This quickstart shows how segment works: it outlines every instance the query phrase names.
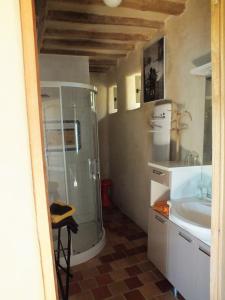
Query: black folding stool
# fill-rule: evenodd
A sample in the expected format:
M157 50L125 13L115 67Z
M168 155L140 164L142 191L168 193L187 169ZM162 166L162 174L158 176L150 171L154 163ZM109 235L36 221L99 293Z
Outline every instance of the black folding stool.
M57 230L57 247L54 251L55 259L55 264L58 282L62 298L62 300L68 300L69 294L69 288L70 278L73 276L70 272L71 247L71 231L76 234L78 230L78 226L72 216L76 209L72 206L59 201L55 201L50 205L50 209L52 224L52 229ZM65 247L62 242L61 233L62 229L67 231L67 246ZM62 272L66 273L66 283L64 288L62 280ZM65 262L65 267L61 264L63 258Z
M69 294L69 286L70 278L72 278L72 274L70 272L70 267L71 247L71 231L68 225L66 226L67 236L67 247L65 248L62 243L61 236L61 231L64 226L65 228L65 225L56 224L52 224L52 228L58 230L57 237L57 249L54 250L55 256L55 263L58 282L62 298L62 300L68 300ZM62 279L62 274L61 269L66 275L66 283L65 287L64 287ZM66 267L63 267L60 261L60 260L64 259Z

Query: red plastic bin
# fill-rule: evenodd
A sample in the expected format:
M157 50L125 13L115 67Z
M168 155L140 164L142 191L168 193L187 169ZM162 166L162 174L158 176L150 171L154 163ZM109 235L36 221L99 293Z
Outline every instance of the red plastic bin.
M102 202L102 206L106 208L111 206L112 200L111 202L112 186L112 180L110 179L103 179L101 182L101 192Z

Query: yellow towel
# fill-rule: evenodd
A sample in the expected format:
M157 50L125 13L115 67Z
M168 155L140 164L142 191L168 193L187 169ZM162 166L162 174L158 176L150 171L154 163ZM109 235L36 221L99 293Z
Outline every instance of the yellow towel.
M71 216L75 213L76 209L71 205L69 205L61 201L57 200L58 201L54 201L53 203L63 206L67 206L71 208L71 210L62 215L57 215L51 214L51 222L55 224L56 224L67 218Z

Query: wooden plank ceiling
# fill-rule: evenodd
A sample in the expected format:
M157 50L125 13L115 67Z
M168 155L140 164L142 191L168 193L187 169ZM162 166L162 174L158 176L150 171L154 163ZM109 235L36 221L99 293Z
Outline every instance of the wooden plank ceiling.
M134 50L137 44L149 41L156 32L163 30L165 21L171 15L176 16L180 15L185 9L185 0L123 0L121 5L116 8L107 7L102 0L37 0L39 9L37 12L38 16L37 20L38 26L40 53L68 55L73 55L88 56L90 63L90 72L107 72L109 68L116 65L118 59L126 56L129 52Z

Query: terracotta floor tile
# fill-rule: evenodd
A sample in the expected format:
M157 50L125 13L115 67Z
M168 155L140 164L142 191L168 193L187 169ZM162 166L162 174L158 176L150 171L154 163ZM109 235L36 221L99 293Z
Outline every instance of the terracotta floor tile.
M97 281L93 278L85 280L84 280L80 282L80 286L82 291L90 290L98 287L98 285Z
M124 293L128 291L128 288L124 281L120 281L112 283L108 286L108 287L112 294L113 295L123 294Z
M144 233L143 231L129 236L127 236L127 239L130 241L140 239L147 236L145 232Z
M111 255L114 251L113 247L110 245L110 247L106 247L102 250L100 255L98 255L99 262L101 263L100 257L104 256Z
M129 289L134 289L139 287L143 285L143 283L137 278L139 277L133 277L129 278L125 280L124 280L127 285Z
M146 284L139 288L139 290L146 299L147 300L151 300L155 297L161 295L162 293L158 287L153 283L150 283Z
M145 246L147 245L147 237L145 237L137 240L135 240L133 241L133 245L138 246L146 245Z
M133 264L137 265L139 263L137 258L134 256L133 256L126 258L125 262L126 261L128 266L135 265Z
M78 294L74 295L70 297L69 296L69 300L94 300L94 296L93 295L90 291L85 291L87 292L82 292Z
M73 281L77 281L75 282L82 280L83 278L83 274L79 271L75 271L77 272L72 272L72 273L73 276L71 280Z
M101 300L106 299L112 296L110 291L109 290L105 285L104 287L100 287L93 290L92 291L93 294L95 299L97 300Z
M89 263L88 262L90 268L94 268L98 266L101 262L98 258L94 258L90 260Z
M117 270L123 268L130 266L129 265L127 258L122 258L124 259L117 260L111 263L112 268L115 270Z
M127 300L145 300L145 299L142 294L141 294L139 290L136 290L129 292L125 294L124 295Z
M132 248L127 250L127 254L128 256L132 256L140 253L136 247L134 248Z
M125 252L128 250L121 250L119 251L114 253L113 256L114 260L122 259L123 258L127 257L127 253Z
M71 282L69 288L69 294L72 295L77 294L81 292L81 288L80 288L79 284L78 284L75 282Z
M147 254L148 253L141 253L134 256L139 260L137 261L141 262L148 261Z
M147 246L145 245L140 246L136 247L138 253L146 253L147 251Z
M118 295L114 296L110 298L107 299L109 300L125 300L125 299L123 295Z
M130 267L126 268L125 267L125 271L128 273L129 277L130 275L131 277L139 274L142 273L139 267L135 265L135 266Z
M146 284L150 282L156 282L158 279L154 273L150 271L149 272L145 272L141 274L138 275L138 277L144 285L145 284Z
M91 269L86 269L82 271L81 270L84 279L87 279L92 278L98 275L99 275L99 273L97 269L98 268L89 268Z
M144 272L148 271L156 269L155 268L154 266L151 262L147 261L139 264L138 263L138 267Z
M99 258L102 263L109 263L113 261L114 261L113 255L111 254L103 256L102 256Z
M106 285L112 282L113 281L110 275L108 274L104 274L97 276L96 279L99 285L102 286Z
M114 246L113 247L116 252L122 251L126 251L126 249L125 245L121 243L122 244L117 244Z
M127 272L123 269L118 269L120 270L114 270L116 271L110 272L111 279L112 278L114 281L118 281L128 278L128 276Z
M97 268L100 274L101 272L101 274L111 272L113 270L110 264L104 264L97 266Z
M162 280L166 279L165 278L161 273L160 271L155 268L155 269L152 270L153 273L157 276L158 280L158 281Z
M169 281L165 279L163 280L162 280L158 282L156 282L157 287L164 293L169 291L170 289L171 291L172 286L169 282Z
M162 295L155 298L155 300L175 300L177 299L173 296L172 292L167 292L167 293Z

